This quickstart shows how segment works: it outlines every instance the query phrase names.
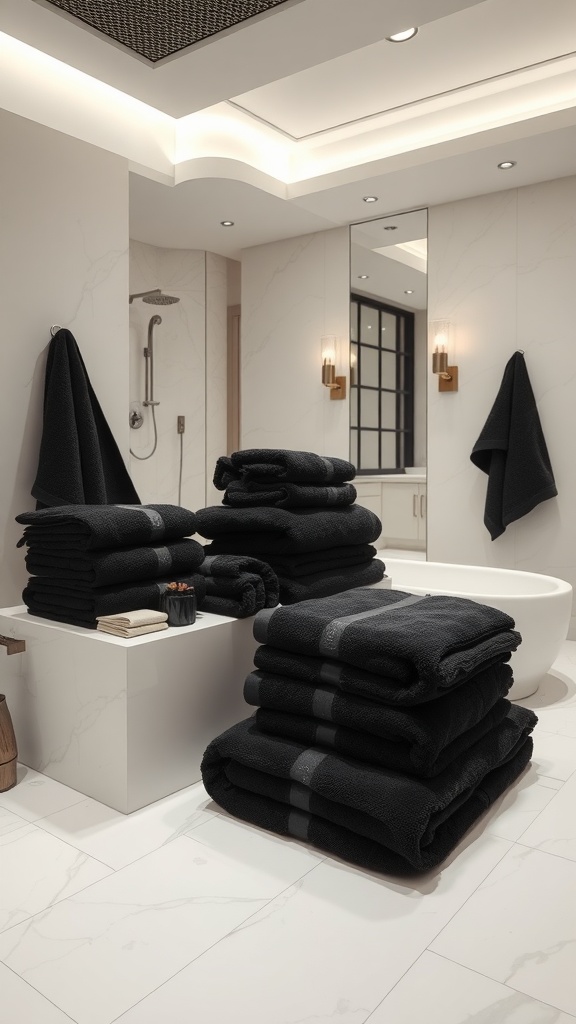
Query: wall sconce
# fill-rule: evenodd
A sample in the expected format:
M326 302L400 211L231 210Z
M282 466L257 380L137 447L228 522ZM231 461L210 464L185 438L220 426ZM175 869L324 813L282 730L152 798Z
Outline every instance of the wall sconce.
M433 351L432 360L432 372L438 375L438 392L458 392L458 367L454 365L448 365L448 352L451 342L452 324L447 320L430 321L430 332Z
M340 400L346 397L346 376L336 376L336 366L339 361L338 342L336 336L323 336L321 340L322 374L322 384L326 387L330 389L330 400Z
M357 382L357 358L356 354L353 350L350 355L350 382L351 386L355 386Z

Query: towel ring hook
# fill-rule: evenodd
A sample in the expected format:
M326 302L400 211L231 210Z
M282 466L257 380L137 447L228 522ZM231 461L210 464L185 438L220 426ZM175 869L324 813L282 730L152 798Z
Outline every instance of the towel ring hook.
M50 327L50 333L52 338L54 338L56 333L57 333L62 329L60 325L55 324Z

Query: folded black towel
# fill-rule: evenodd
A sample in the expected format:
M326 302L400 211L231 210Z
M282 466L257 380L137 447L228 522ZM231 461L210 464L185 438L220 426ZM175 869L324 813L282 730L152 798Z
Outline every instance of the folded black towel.
M330 509L229 508L215 505L196 512L197 531L203 536L214 540L208 551L212 554L226 553L253 554L258 557L322 551L336 546L372 543L381 533L381 523L375 514L361 506L355 504L344 508Z
M327 685L315 687L309 683L257 671L247 677L244 688L245 702L265 710L256 714L260 731L284 735L312 745L330 746L345 754L419 776L435 776L452 760L467 749L507 714L509 702L504 699L512 684L512 671L508 665L496 665L475 677L448 695L408 710L389 706L361 697L347 694Z
M241 618L256 614L260 609L273 607L278 603L279 587L276 575L267 563L253 558L233 555L208 556L197 570L205 577L206 595L203 605L204 611Z
M493 541L502 534L510 523L524 516L540 503L558 494L536 404L523 354L517 351L507 363L501 385L492 409L470 456L472 462L488 476L484 521Z
M53 548L59 552L72 550L81 551L123 547L181 539L197 532L196 518L193 512L179 506L159 504L142 505L69 505L21 514L15 517L17 522L27 527L17 546L36 544L44 549Z
M49 344L45 375L43 422L38 467L31 493L38 500L39 506L59 506L73 504L106 504L118 502L138 503L139 499L114 438L91 385L78 345L70 331L60 328Z
M279 481L313 485L338 484L354 479L356 473L355 467L348 461L338 458L321 456L314 453L288 450L262 449L254 449L235 452L229 457L220 457L217 462L213 481L216 489L225 490L233 480L256 481L271 483Z
M209 744L202 763L203 782L209 795L231 814L278 833L304 839L321 848L370 869L399 874L427 871L441 863L485 809L518 777L530 760L533 747L529 734L537 721L532 711L512 705L506 718L434 779L421 780L291 741L262 734L252 718L235 726Z
M160 601L168 582L174 581L183 582L194 586L199 607L205 596L205 577L194 574L136 582L128 586L92 588L71 584L67 581L53 581L39 577L32 577L23 592L23 599L30 613L45 618L95 629L97 617L148 608L157 611L161 610Z
M279 507L343 507L353 504L357 495L355 487L351 484L342 484L334 486L324 486L304 485L285 482L266 484L256 481L232 480L227 486L223 499L224 504L236 507L274 506Z
M503 655L515 650L521 642L520 634L512 630L514 619L497 609L467 599L439 595L420 597L395 590L363 588L351 590L333 596L260 612L254 621L254 637L260 643L307 655L331 657L374 673L392 677L409 684L417 680L447 688L502 659Z
M292 578L349 566L365 565L377 555L377 549L371 544L357 544L336 547L317 552L307 552L300 554L282 556L276 555L267 555L266 560L278 575L287 576Z
M197 541L185 539L158 546L145 545L137 547L87 552L64 552L60 554L53 548L34 545L30 548L26 557L26 566L30 574L49 577L54 580L67 580L97 587L119 584L141 579L151 579L156 576L164 577L169 573L184 574L196 571L205 557L204 549Z
M284 606L316 598L320 598L342 592L353 588L369 586L379 582L384 578L385 570L384 563L378 559L373 559L365 564L358 566L345 566L340 568L296 578L278 576L280 601Z

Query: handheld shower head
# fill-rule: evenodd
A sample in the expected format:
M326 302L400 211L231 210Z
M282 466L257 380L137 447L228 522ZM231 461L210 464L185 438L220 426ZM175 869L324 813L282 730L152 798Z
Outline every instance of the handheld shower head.
M176 303L180 301L179 297L176 297L163 294L160 289L154 289L139 293L134 293L129 296L129 302L131 305L134 299L141 298L144 302L155 305L167 305Z

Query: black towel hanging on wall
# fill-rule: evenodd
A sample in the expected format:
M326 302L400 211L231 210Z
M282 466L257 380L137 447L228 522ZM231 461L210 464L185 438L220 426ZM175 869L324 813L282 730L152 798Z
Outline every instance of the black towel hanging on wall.
M523 353L517 350L507 363L499 391L490 413L470 456L472 462L488 476L484 521L493 541L502 534L509 524L527 514L540 503L557 495L557 489Z
M133 486L120 452L91 385L78 345L70 331L61 328L53 334L48 351L45 379L43 426L38 467L31 493L37 500L37 507L77 504L140 504L140 500Z

